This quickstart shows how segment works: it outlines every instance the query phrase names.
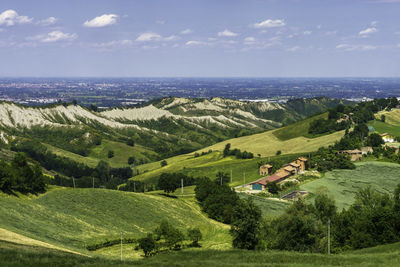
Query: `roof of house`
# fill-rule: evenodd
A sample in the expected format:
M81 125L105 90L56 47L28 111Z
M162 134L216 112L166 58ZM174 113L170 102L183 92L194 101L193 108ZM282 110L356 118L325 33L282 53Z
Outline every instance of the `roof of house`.
M295 163L297 162L292 162L288 164L296 168L300 167L302 165Z
M268 177L267 176L267 181L270 182L275 182L281 179L287 177L285 176L281 176L277 174L273 174L275 175L272 175Z
M298 160L303 161L307 161L308 159L304 157L299 157Z
M292 172L297 170L293 167L294 166L289 165L287 167L286 165L283 169L289 172Z
M361 150L363 152L373 151L373 148L371 147L362 147Z
M343 150L339 152L350 154L361 154L362 152L362 151L358 149L353 149L355 150Z
M391 134L387 133L383 133L379 135L382 137L389 136L393 136Z
M262 178L250 183L251 184L259 184L266 185L267 181L267 178L269 177L264 177Z
M261 165L260 168L272 168L273 166L269 164L263 164L265 165Z

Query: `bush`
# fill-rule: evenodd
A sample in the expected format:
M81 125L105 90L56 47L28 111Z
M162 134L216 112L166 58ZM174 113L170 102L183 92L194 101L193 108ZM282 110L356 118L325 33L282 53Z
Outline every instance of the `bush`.
M145 255L145 257L149 257L155 249L156 247L156 243L154 239L153 240L153 235L149 233L147 236L138 240L139 248L141 248L143 251Z
M166 160L164 160L160 162L161 167L167 166L168 164Z
M110 150L109 150L107 155L109 159L110 158L113 158L114 156L114 151Z
M198 243L202 238L202 234L199 228L192 228L188 230L188 237L192 242L192 246L197 247L199 247L199 243Z

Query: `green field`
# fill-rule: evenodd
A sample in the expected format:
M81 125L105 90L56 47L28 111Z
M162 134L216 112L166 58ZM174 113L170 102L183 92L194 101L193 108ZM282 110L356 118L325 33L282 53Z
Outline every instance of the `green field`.
M335 133L314 138L309 138L302 136L297 137L283 141L276 137L274 133L280 129L276 130L268 131L263 133L247 136L232 139L224 141L203 149L199 150L200 152L209 150L209 149L222 151L227 143L230 143L232 149L237 148L243 151L245 150L251 152L255 155L259 154L263 157L274 156L279 149L284 154L290 154L315 151L322 146L327 146L332 144L344 135L344 131L335 132Z
M311 122L318 119L328 119L328 114L326 111L325 113L311 117L305 119L286 126L282 128L278 129L273 132L276 137L283 141L302 136L307 137L309 137L308 131Z
M386 119L385 122L392 125L396 126L400 126L400 109L393 109L390 111L382 111L376 114L375 117L379 120L381 119L381 115L385 115Z
M148 259L119 261L96 257L91 258L67 253L46 248L29 246L0 241L0 261L4 267L19 266L110 266L222 266L312 266L385 266L389 267L394 266L399 266L400 262L400 243L385 245L344 254L332 255L289 252L273 251L264 251L228 250L224 251L208 250L186 250L177 252L165 253L161 253Z
M211 220L201 212L197 204L193 201L146 194L140 194L100 189L66 189L59 188L51 190L47 193L38 197L14 196L0 195L0 227L14 233L60 247L87 254L86 245L101 243L107 240L119 239L121 230L128 238L139 238L152 231L164 218L184 232L190 227L196 226L201 229L204 239L201 243L204 248L226 249L231 247L231 240L228 226ZM115 250L116 255L112 254L111 257L118 255L119 251ZM0 240L4 239L0 231Z
M370 162L366 162L356 163L357 168L354 170L334 170L325 174L322 178L301 185L300 188L314 193L323 188L327 189L328 193L334 198L339 209L346 208L352 204L354 200L354 194L361 188L370 186L380 193L393 193L396 185L400 183L400 165L392 163L368 161Z
M400 136L400 127L398 126L394 126L390 124L375 120L375 121L370 122L369 121L368 126L372 126L377 133L387 133L391 134L395 136Z
M124 167L128 166L128 158L132 156L137 160L144 159L142 160L151 161L146 155L150 155L155 156L155 152L149 150L140 145L136 145L133 147L127 145L123 143L106 140L103 140L101 145L94 147L89 155L86 157L58 148L47 144L45 144L48 149L52 152L60 156L66 157L71 159L85 164L91 167L95 167L100 160L104 160L108 162L112 167ZM114 158L108 158L108 151L114 151Z

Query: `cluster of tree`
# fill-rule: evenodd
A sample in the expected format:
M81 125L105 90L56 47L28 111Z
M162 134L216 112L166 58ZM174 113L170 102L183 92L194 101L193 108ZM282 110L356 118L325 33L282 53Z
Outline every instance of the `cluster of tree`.
M201 154L196 152L194 155L194 157L197 157L206 155L212 153L213 152L211 149L206 152L207 151L203 151Z
M190 240L191 242L190 247L200 247L199 242L202 238L202 234L199 228L192 228L188 229L187 234L187 238L185 236L180 230L176 228L167 221L163 220L153 233L148 233L147 236L138 240L138 245L135 249L142 249L146 257L150 256L155 254L161 250L173 250L182 249L183 241L187 239Z
M33 127L28 130L24 130L24 134L26 137L45 142L62 149L84 156L88 155L93 147L101 144L102 140L102 136L98 133L90 132L86 129L74 127ZM66 118L60 116L59 119L56 114L54 118L56 121L65 122Z
M313 204L306 204L302 199L295 202L280 216L274 219L266 219L261 223L259 243L260 248L265 248L306 252L314 252L325 253L327 250L327 233L328 223L331 227L331 244L332 252L340 252L346 250L363 248L400 241L400 185L396 188L394 197L387 194L378 193L370 188L361 189L355 196L355 202L346 210L338 212L333 199L322 193L318 193Z
M230 156L234 156L239 159L250 159L254 158L254 157L253 153L245 151L242 152L240 149L235 149L231 150L231 145L229 142L225 147L223 151L223 156L225 157Z
M310 124L308 132L310 134L316 134L331 133L337 131L343 130L349 127L350 123L351 122L345 121L338 122L334 119L330 119L326 120L321 118L313 121Z
M149 185L148 183L146 187L146 185L144 182L135 180L128 180L125 184L120 186L119 189L119 190L132 192L141 192L152 191L153 187L153 185Z
M0 160L0 190L6 193L11 194L16 191L23 193L31 193L35 194L40 193L44 193L46 190L46 186L49 180L43 175L41 166L37 164L32 165L28 164L26 156L22 153L17 153L14 157L10 164Z
M52 152L48 151L46 147L39 143L34 141L24 141L22 142L14 142L11 147L12 150L19 152L24 152L32 158L40 163L45 169L56 171L66 176L83 180L76 183L75 187L92 187L93 183L93 178L95 178L99 186L104 186L111 189L116 189L117 185L121 184L133 175L131 167L111 168L108 163L104 161L100 161L96 167L92 168L82 163L78 163L73 160L53 154ZM67 182L68 179L61 179L52 181L55 185L72 186L71 181Z
M162 173L159 178L158 180L157 187L155 187L159 190L162 190L167 193L174 193L177 188L181 187L183 180L183 186L190 186L195 184L196 183L196 179L192 177L186 175L182 173Z
M331 146L327 148L322 147L315 153L307 163L311 168L317 168L318 172L323 172L330 171L334 169L355 169L355 165L350 160L349 155L340 153Z
M221 183L218 177L214 182L208 178L204 177L205 178L199 178L195 190L195 195L203 211L208 214L209 217L221 222L230 224L232 222L233 210L239 199L235 191L230 188L227 183Z
M348 129L353 123L358 124L365 123L371 120L375 120L374 114L380 111L385 110L390 110L395 107L399 106L399 102L395 96L390 98L386 98L376 99L371 101L365 102L361 102L354 106L350 105L345 106L341 104L337 105L336 107L329 110L328 120L320 119L314 121L310 123L309 132L311 134L319 134L346 129ZM337 120L341 118L345 118L344 120L338 123ZM381 117L381 120L384 121L386 117Z

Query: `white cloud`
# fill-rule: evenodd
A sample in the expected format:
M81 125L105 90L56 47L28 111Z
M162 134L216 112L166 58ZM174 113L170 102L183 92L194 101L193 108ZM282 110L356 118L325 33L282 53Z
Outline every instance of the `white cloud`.
M338 49L346 51L369 51L377 49L377 47L376 46L368 45L362 45L344 44L340 44L336 46L336 49Z
M312 33L312 31L311 31L307 30L309 31L305 31L304 30L303 35L311 35Z
M254 37L251 36L249 37L244 38L244 42L246 45L250 45L255 44L256 40Z
M88 27L103 27L111 25L116 24L119 17L118 15L114 14L106 14L96 17L89 21L89 20L84 23L83 26Z
M17 24L22 24L31 23L33 20L33 18L30 18L26 16L21 16L14 10L10 9L5 11L0 14L0 25L13 26Z
M178 39L181 38L175 35L172 35L164 38L162 39L165 41L173 41Z
M218 36L225 37L233 37L238 36L238 34L231 31L227 29L223 30L225 31L219 32L218 31Z
M55 24L58 20L57 18L53 17L49 17L49 18L38 21L37 24L43 26L49 26Z
M253 27L256 28L267 28L282 27L286 25L285 21L280 19L275 20L268 19L263 21L262 21L258 23L253 24Z
M186 29L180 32L180 34L184 35L191 34L193 31L192 30L188 28L189 29Z
M291 47L287 49L285 50L289 52L294 52L299 50L301 47L299 46L293 46L295 47Z
M325 32L325 35L328 36L336 35L337 33L337 31L335 30L333 31L329 31Z
M137 38L136 41L143 42L153 41L157 41L161 40L162 37L159 34L151 32L141 33Z
M379 21L372 21L370 25L373 26L371 27L377 26L378 22Z
M374 33L378 31L375 27L370 27L372 28L368 28L359 32L360 37L361 36L365 36L364 37Z
M114 49L116 48L129 46L133 44L133 41L131 40L115 40L117 41L113 41L101 43L95 43L91 45L93 47L102 50L107 50Z
M161 20L157 20L156 23L160 25L164 25L166 22L167 21Z
M192 40L187 42L186 41L185 45L190 46L194 46L207 45L207 43L205 42Z
M64 33L60 31L53 31L45 35L38 35L31 37L25 38L28 40L35 41L39 41L45 43L55 42L60 41L70 41L74 40L78 37L77 34L73 33Z

